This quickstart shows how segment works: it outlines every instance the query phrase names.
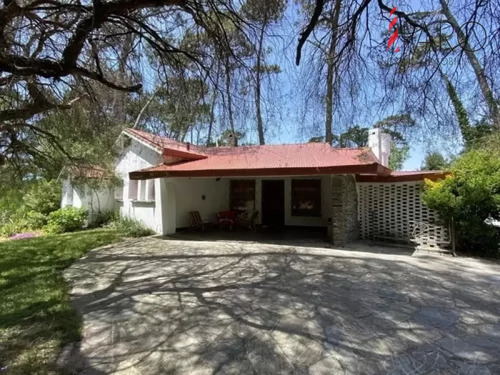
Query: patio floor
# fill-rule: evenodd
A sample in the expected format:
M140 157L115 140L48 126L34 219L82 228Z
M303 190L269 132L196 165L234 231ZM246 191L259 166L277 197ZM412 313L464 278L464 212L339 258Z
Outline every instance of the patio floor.
M284 240L277 244L254 241L220 241L206 237L199 240L151 238L133 240L95 250L68 269L65 275L72 285L72 301L84 318L83 342L65 348L60 362L76 373L91 374L394 374L498 374L500 370L500 265L492 262L445 256L414 257L393 252L378 253L378 249L358 244L348 249L326 248L322 242L299 244Z

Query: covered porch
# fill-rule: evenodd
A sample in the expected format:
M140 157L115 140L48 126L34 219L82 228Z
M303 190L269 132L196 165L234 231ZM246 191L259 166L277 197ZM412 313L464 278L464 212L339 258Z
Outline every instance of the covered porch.
M353 175L306 175L302 176L224 177L177 177L156 179L157 193L155 214L159 228L158 232L167 235L184 232L193 225L189 212L197 211L213 230L244 233L254 237L256 231L261 236L311 238L333 239L334 243L341 244L358 238L357 197L355 179ZM238 220L232 228L219 228L218 214L232 212L238 215L250 212L255 212L255 229L253 233L246 225L238 225Z

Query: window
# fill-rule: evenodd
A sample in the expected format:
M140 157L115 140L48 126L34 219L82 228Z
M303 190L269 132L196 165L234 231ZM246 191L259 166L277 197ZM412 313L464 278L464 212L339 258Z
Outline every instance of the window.
M132 200L137 200L138 196L138 189L139 181L137 180L130 180L129 183L128 194L128 198Z
M255 180L230 180L230 210L242 211L251 210L255 209Z
M317 217L321 216L321 180L292 180L292 196L291 198L292 208L291 212L293 216L302 216Z
M154 201L155 199L155 180L146 180L146 200L149 201Z
M129 180L129 199L139 201L154 201L155 197L154 180Z

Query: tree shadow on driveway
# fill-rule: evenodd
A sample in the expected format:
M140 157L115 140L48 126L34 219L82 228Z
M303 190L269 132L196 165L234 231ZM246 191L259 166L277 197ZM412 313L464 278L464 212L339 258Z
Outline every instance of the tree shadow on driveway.
M280 245L221 242L168 241L150 238L123 243L93 251L66 271L66 277L72 285L72 301L84 320L83 338L79 351L67 362L71 371L80 372L164 374L271 374L292 373L325 374L428 373L499 373L500 367L497 354L500 350L499 285L494 276L499 274L500 265L467 259L421 258Z

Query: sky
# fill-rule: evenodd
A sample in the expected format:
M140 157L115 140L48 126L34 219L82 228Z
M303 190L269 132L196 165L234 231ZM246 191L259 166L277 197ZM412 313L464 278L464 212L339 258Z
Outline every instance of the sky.
M276 92L272 92L271 98L280 104L270 110L274 113L279 111L279 116L275 116L280 130L266 134L266 143L289 143L306 142L310 137L323 135L324 114L322 105L318 97L312 105L308 104L311 108L308 113L304 114L304 99L301 95L307 89L304 80L310 72L311 68L307 59L303 57L300 67L295 66L295 58L297 42L297 26L303 20L296 3L291 3L287 9L283 23L279 25L276 33L281 35L280 43L273 42L269 47L272 51L269 57L270 63L276 63L282 67L282 72L275 80L275 85L281 89ZM380 77L374 76L364 76L362 91L359 101L353 105L352 113L334 116L334 133L340 133L353 125L359 125L363 127L370 127L378 121L390 115L401 113L402 102L386 106L380 105L385 89L379 83ZM449 157L458 154L462 149L461 138L459 134L451 134L445 131L422 132L418 134L409 135L410 155L404 164L404 170L416 170L421 168L427 152L438 151ZM436 7L436 3L429 0L410 0L399 2L398 9L410 13L420 10L428 10ZM377 32L382 33L383 29L389 26L389 14L383 14L378 25L373 21L373 38L377 39ZM427 116L417 119L417 127L431 128L433 119ZM378 12L377 3L373 2L370 6ZM468 74L466 70L461 70L459 74ZM252 140L256 138L256 132L252 132ZM472 96L477 98L477 92L473 92ZM393 53L385 50L380 53ZM472 99L469 106L474 106ZM309 129L304 135L304 128ZM338 112L342 112L344 108L340 108ZM373 71L378 70L373 65ZM346 106L344 101L340 106ZM381 41L384 36L380 35ZM304 55L308 52L306 48Z
M280 87L279 94L273 93L273 97L280 101L278 108L272 108L273 113L279 112L279 131L266 133L266 143L290 143L307 142L312 135L323 135L324 114L319 110L316 116L310 113L304 115L303 102L300 91L305 89L303 79L308 73L307 56L303 57L301 66L297 67L295 63L297 32L296 25L300 23L302 19L296 3L291 3L287 9L283 23L274 31L282 36L281 43L272 42L269 47L272 51L268 59L271 63L275 62L282 67L282 71L275 81ZM368 109L371 103L366 102L364 113L351 119L352 123L346 118L334 118L334 133L340 133L339 128L343 131L351 125L358 124L364 127L369 127L378 120L399 111L391 112L390 108L382 113ZM421 168L428 147L416 139L410 143L410 156L404 164L404 170L416 170ZM257 133L252 128L247 134L253 142L257 138ZM363 90L376 92L378 88L371 83ZM304 134L304 129L317 129ZM323 108L314 108L318 110Z
M321 94L313 90L309 80L314 78L314 62L307 61L308 47L303 52L304 56L300 66L295 66L295 58L298 36L305 21L295 1L291 1L286 11L284 19L269 32L267 47L270 51L267 60L268 64L280 65L281 73L271 76L264 88L264 121L267 126L266 143L270 144L307 142L311 137L324 135L324 107L321 102ZM334 118L334 133L339 134L354 125L370 127L389 115L401 113L402 101L381 105L385 92L380 83L380 76L370 73L363 73L361 92L358 98L350 104L348 99L338 105ZM430 132L426 134L412 135L409 140L410 156L404 164L404 170L415 170L421 167L426 154L431 151L439 151L449 156L456 154L461 151L460 137L450 137L448 133ZM236 98L235 109L237 126L245 132L246 136L244 142L257 143L258 138L254 113L254 105L251 96L239 98L237 93L245 88L235 86ZM404 5L398 6L398 10L409 11L432 7L433 3L429 0L423 2L415 0L407 0ZM379 24L371 20L376 41L378 33L383 41L382 33L389 24L389 15L384 15L378 18ZM216 132L220 133L228 127L227 113L219 109L217 117ZM425 127L432 118L417 119L417 127ZM374 62L367 62L368 70L373 67ZM378 10L376 1L369 5ZM322 87L323 81L319 80L317 84Z

